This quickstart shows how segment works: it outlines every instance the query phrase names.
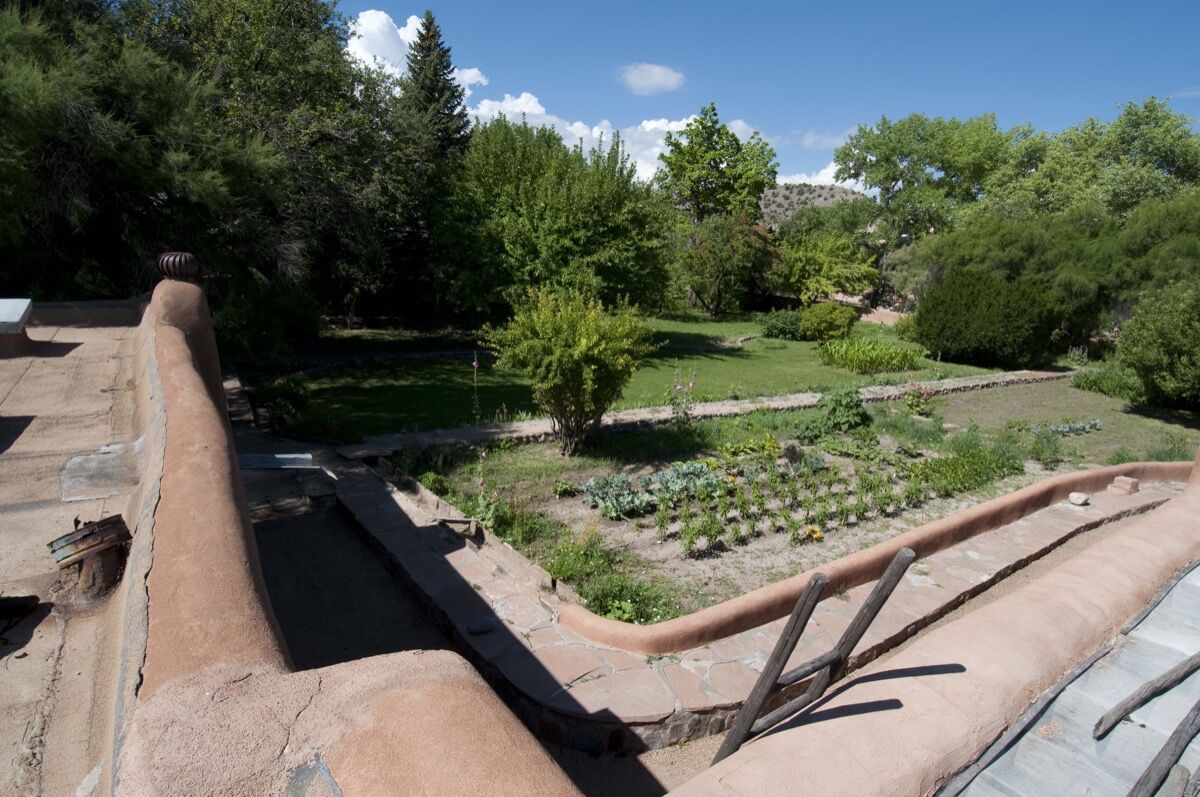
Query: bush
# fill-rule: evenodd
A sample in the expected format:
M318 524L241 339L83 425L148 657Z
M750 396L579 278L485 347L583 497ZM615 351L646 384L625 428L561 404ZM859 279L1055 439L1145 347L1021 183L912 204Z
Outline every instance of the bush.
M419 476L417 480L425 489L441 497L448 495L450 488L448 480L442 475L432 471L426 471Z
M1072 383L1075 388L1125 400L1135 404L1144 403L1146 397L1141 381L1135 372L1117 362L1107 362L1097 367L1086 368L1073 374Z
M948 456L915 462L910 469L910 481L945 497L980 488L998 479L1024 472L1019 449L1011 440L1001 440L989 445L981 440L976 432L970 431L957 436L952 443L952 453Z
M628 307L623 306L608 314L599 301L576 291L558 292L545 288L529 293L527 302L518 307L512 320L503 328L484 327L483 338L498 353L497 366L521 369L531 378L534 401L551 416L562 455L572 455L584 437L598 425L604 412L617 400L643 357L651 351L650 334Z
M848 338L857 319L857 314L853 308L833 303L818 303L807 308L802 312L800 320L800 332L803 340L822 341Z
M255 403L269 414L272 423L279 432L289 432L297 427L309 402L309 393L303 380L297 376L280 376L265 380L254 387L252 393Z
M896 320L893 329L899 339L908 342L917 342L917 331L914 317L911 315L904 315Z
M607 572L582 585L578 591L587 606L595 612L610 619L639 624L655 623L675 617L679 612L675 603L666 592L655 586L638 580L624 573Z
M1036 285L1025 281L1007 282L993 275L963 268L956 270L940 285L927 293L915 316L917 338L932 354L950 361L1010 368L1026 367L1044 361L1048 356L1058 322L1057 312Z
M1136 374L1149 402L1163 404L1199 404L1200 397L1200 289L1193 285L1179 284L1168 289L1150 293L1144 296L1131 319L1122 327L1118 347L1119 361Z
M826 341L819 346L818 355L822 364L846 369L859 374L915 370L922 359L921 351L913 348L867 338L854 339Z
M774 310L762 317L762 337L786 340L799 341L804 339L801 330L801 310Z
M870 423L871 417L863 406L857 390L853 388L843 388L838 390L829 391L822 395L815 412L803 414L795 433L797 440L805 444L814 443L823 438L841 432L847 432Z

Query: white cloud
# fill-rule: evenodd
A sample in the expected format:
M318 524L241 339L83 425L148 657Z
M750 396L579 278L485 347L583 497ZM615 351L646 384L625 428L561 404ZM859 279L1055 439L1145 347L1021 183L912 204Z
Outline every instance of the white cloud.
M464 89L465 96L469 98L473 94L472 85L488 86L489 80L485 74L479 69L474 67L468 68L456 68L453 73L454 78Z
M409 16L404 27L397 26L390 15L380 10L366 10L361 12L350 25L350 34L346 49L353 57L366 64L379 66L394 75L402 74L405 68L409 45L416 39L421 20L415 15Z
M753 133L758 132L757 129L745 121L739 118L729 121L726 125L741 141L745 141L749 139Z
M1200 98L1200 86L1193 86L1191 87L1184 88L1171 93L1168 98L1173 99L1185 98L1187 99Z
M397 78L405 72L409 47L417 38L421 23L420 17L410 14L403 27L398 26L390 15L383 11L373 9L360 12L350 25L350 34L346 49L349 54L363 63L380 67ZM472 85L487 86L489 81L487 77L478 67L455 68L453 76L464 88L466 97L472 96Z
M622 67L619 73L619 77L629 90L635 94L644 96L673 91L681 87L684 81L683 73L664 65L649 63L636 63Z

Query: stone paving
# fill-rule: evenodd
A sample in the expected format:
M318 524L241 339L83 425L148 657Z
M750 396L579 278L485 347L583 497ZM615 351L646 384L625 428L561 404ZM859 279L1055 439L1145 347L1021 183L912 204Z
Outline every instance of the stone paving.
M337 448L338 453L349 459L389 456L400 450L450 445L474 445L500 439L512 439L521 441L550 439L554 434L549 418L457 428L422 431L369 437L361 443ZM1056 380L1071 376L1071 371L1014 371L970 377L964 377L899 385L880 385L865 387L858 391L863 402L873 402L899 400L911 386L940 395L1004 386ZM695 418L730 417L766 409L785 411L815 407L823 394L807 392L747 399L697 403L693 412ZM602 420L602 428L665 423L672 421L672 409L668 406L609 411Z
M433 611L500 691L507 694L528 723L545 738L589 751L655 748L723 731L755 682L785 622L783 618L695 649L651 657L597 645L556 623L557 611L569 594L557 590L545 572L481 529L471 539L430 518L458 515L428 493L401 491L362 462L328 461L337 482L337 497L389 558L395 572L416 587ZM1110 490L1093 495L1089 506L1078 507L1062 502L915 562L852 656L850 668L862 666L988 586L1080 532L1130 514L1145 512L1179 493L1181 485L1151 482L1132 495ZM874 585L873 581L821 602L788 665L794 666L830 650ZM782 700L804 686L803 682L775 699Z

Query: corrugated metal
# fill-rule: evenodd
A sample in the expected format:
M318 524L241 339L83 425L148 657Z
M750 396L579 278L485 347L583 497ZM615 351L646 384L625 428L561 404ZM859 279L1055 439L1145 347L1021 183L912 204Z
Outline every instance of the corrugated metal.
M1098 718L1132 691L1200 649L1200 567L1180 580L1156 608L1129 633L1110 654L1102 658L1066 688L1019 740L979 775L964 793L973 797L1042 797L1046 795L1125 795L1200 696L1200 672L1136 710L1101 740L1092 739L1092 729ZM1187 748L1181 763L1193 772L1200 766L1200 738Z

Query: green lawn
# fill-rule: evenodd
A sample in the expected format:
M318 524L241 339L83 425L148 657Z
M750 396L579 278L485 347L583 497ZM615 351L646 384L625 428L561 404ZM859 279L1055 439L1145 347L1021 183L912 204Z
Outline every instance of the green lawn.
M738 347L737 338L759 333L755 320L714 321L672 318L647 320L660 347L635 374L616 408L662 405L677 366L686 379L695 371L697 401L755 397L838 387L888 383L984 373L985 369L926 361L920 371L862 376L819 364L815 343L754 339ZM438 359L408 359L387 364L350 367L306 380L312 398L301 425L314 436L351 441L376 434L474 424L476 387L470 357ZM482 357L478 377L478 419L483 422L537 415L526 380L518 373L493 368L489 358ZM458 350L471 340L464 335L418 336L400 331L332 332L323 346L347 351L432 350L431 340L455 341ZM853 334L899 342L889 327L861 322Z

